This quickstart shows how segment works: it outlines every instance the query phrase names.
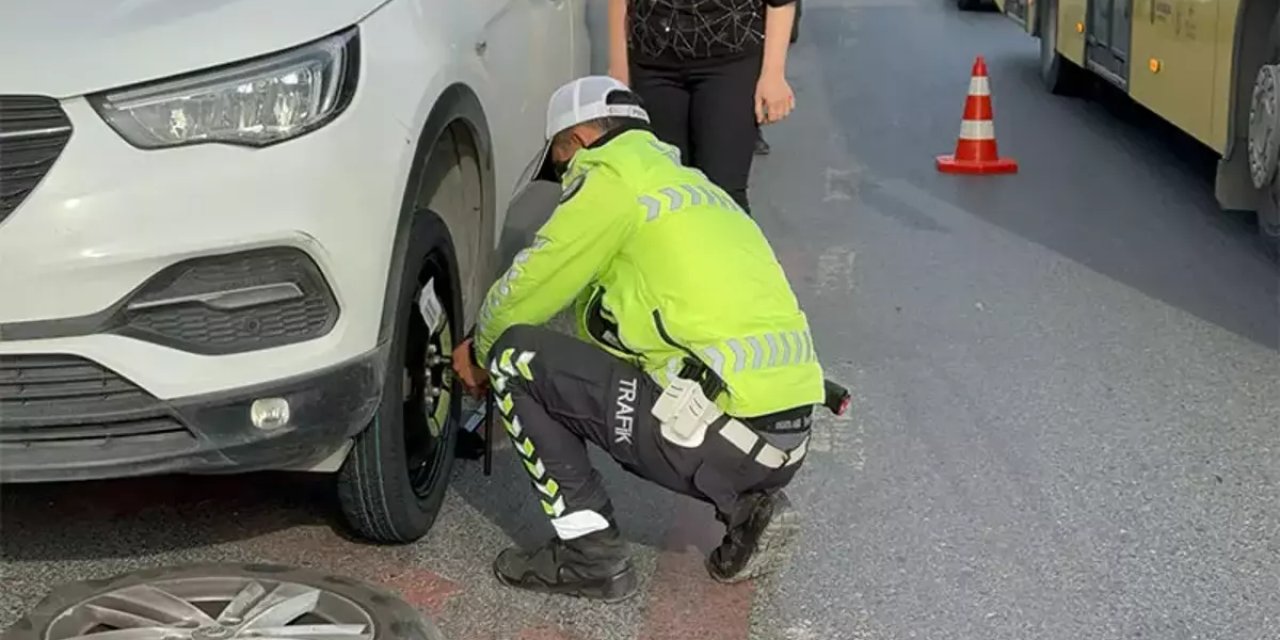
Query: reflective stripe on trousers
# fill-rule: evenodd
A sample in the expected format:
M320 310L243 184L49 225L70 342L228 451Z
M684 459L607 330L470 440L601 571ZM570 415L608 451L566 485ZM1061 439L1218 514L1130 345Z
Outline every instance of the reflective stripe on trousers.
M807 452L807 446L811 436L807 434L799 445L789 451L785 451L766 442L761 442L762 438L745 424L735 419L731 418L720 427L719 434L741 451L750 457L758 445L760 450L755 455L756 462L769 468L776 469L797 464L804 458Z

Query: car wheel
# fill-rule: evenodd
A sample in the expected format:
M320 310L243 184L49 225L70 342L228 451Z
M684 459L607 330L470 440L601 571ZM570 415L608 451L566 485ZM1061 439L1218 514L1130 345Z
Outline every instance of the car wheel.
M956 6L961 11L976 11L980 9L982 5L982 0L956 0Z
M1043 84L1051 93L1059 95L1070 95L1075 93L1079 86L1081 71L1073 62L1062 57L1056 48L1058 14L1056 3L1046 2L1037 9L1037 19L1039 24L1040 66L1040 74Z
M360 536L373 542L406 543L418 540L429 531L441 507L453 463L461 409L461 388L453 373L450 357L460 332L460 299L457 293L456 262L446 227L433 213L425 212L416 215L399 296L395 301L396 324L391 339L387 373L380 406L372 423L359 435L338 476L338 498L347 521ZM442 317L437 329L429 328L419 307L425 293L437 301Z
M286 638L300 640L444 640L437 627L408 604L379 588L345 577L303 569L269 565L212 564L142 570L105 579L76 582L55 589L29 613L3 633L5 640L239 640L251 638Z
M1280 162L1280 16L1276 17L1270 33L1266 57L1255 78L1250 113L1248 136L1249 166L1253 185L1261 191L1257 213L1260 228L1273 250L1280 248L1280 178L1277 174L1277 167Z

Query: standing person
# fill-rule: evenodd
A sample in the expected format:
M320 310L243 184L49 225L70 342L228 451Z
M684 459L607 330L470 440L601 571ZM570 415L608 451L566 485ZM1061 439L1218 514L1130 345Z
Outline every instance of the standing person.
M799 28L802 12L802 0L795 0L795 17L793 23L790 40L790 44L794 44L798 41ZM763 128L757 127L757 138L755 146L755 155L767 155L771 153L771 147L767 141L763 138Z
M453 354L454 370L472 393L491 383L499 412L556 535L542 547L504 550L493 563L499 581L517 588L617 601L635 593L637 580L600 474L590 464L586 442L600 446L628 471L664 487L712 503L727 533L706 563L712 578L735 583L776 567L798 526L783 490L805 459L815 404L832 405L807 320L765 236L718 185L677 161L674 148L647 131L648 117L634 94L612 77L590 76L570 83L552 95L547 116L548 145L538 177L563 180L560 205L487 294L471 336ZM579 338L540 326L575 301Z
M785 77L786 58L795 18L795 0L609 0L610 75L631 86L644 102L658 137L678 148L685 164L700 169L714 182L724 188L743 209L749 212L748 181L760 125L782 121L795 107L795 97Z

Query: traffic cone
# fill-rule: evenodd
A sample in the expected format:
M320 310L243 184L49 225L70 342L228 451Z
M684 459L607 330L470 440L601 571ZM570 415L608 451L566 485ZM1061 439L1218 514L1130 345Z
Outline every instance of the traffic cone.
M1018 172L1018 165L1015 160L999 156L994 128L989 82L985 60L979 55L974 64L959 137L954 155L937 156L936 162L938 170L945 173L962 174L1005 174Z

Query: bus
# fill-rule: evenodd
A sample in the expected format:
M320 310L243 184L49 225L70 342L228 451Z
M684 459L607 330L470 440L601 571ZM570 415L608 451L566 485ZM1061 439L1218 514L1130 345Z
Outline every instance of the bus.
M1223 210L1256 211L1261 230L1280 246L1280 181L1276 180L1280 146L1280 0L996 0L1000 10L1040 41L1039 75L1049 92L1071 95L1087 79L1098 78L1119 88L1130 98L1213 150L1218 156L1214 194Z

